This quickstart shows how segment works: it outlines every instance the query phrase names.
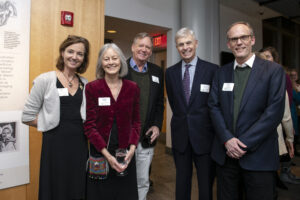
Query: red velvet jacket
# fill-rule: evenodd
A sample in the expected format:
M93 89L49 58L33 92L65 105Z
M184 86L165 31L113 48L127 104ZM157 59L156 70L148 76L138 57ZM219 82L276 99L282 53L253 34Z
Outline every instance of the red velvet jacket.
M139 101L140 92L136 83L124 79L117 101L115 101L105 80L103 79L99 79L87 84L85 89L86 99L86 121L84 124L85 133L91 144L100 152L104 148L106 148L111 128L115 117L117 123L119 144L119 148L127 148L131 144L137 145L139 140L140 130ZM104 98L107 97L110 99L110 105L104 106L99 106L99 98Z

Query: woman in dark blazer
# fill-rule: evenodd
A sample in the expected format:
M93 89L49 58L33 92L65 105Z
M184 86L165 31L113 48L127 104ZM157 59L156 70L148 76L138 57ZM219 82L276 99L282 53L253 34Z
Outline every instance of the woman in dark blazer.
M134 153L139 140L140 128L139 105L139 89L136 83L121 78L126 75L128 70L125 58L121 50L114 43L110 44L105 44L101 49L99 53L98 62L96 72L96 80L87 84L86 89L86 97L87 103L86 107L87 113L87 119L84 126L86 135L90 142L90 152L93 157L103 155L107 160L110 166L108 177L104 180L94 180L88 177L87 184L87 200L102 199L108 200L111 199L128 199L133 200L138 199L136 176L136 171ZM125 166L118 163L115 156L115 150L118 148L128 149L125 159ZM118 177L118 173L125 171L127 175Z

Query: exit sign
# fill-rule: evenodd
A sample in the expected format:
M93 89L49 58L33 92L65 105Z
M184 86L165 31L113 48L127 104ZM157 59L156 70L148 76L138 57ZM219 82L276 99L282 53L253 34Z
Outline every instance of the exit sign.
M153 39L153 46L156 47L165 48L167 45L167 36L165 35L157 35L159 36L154 36Z

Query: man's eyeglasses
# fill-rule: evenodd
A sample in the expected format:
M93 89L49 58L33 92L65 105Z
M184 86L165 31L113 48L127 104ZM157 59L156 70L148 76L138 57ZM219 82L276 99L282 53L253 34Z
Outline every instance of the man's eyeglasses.
M238 37L228 38L228 41L232 43L232 44L236 44L237 43L239 39L243 42L248 42L249 38L253 36L251 35L245 35Z

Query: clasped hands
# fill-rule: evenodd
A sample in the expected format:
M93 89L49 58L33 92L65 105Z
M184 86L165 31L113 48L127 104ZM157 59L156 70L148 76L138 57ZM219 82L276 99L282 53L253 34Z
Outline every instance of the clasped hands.
M119 173L123 172L128 166L135 152L135 147L136 149L135 145L131 145L129 150L127 152L126 156L124 160L125 161L124 163L126 164L119 163L114 156L111 155L107 157L107 159L111 167L117 171Z
M227 150L226 154L230 157L235 159L239 159L248 151L246 151L241 148L247 148L247 146L237 138L232 138L225 143L225 147Z

